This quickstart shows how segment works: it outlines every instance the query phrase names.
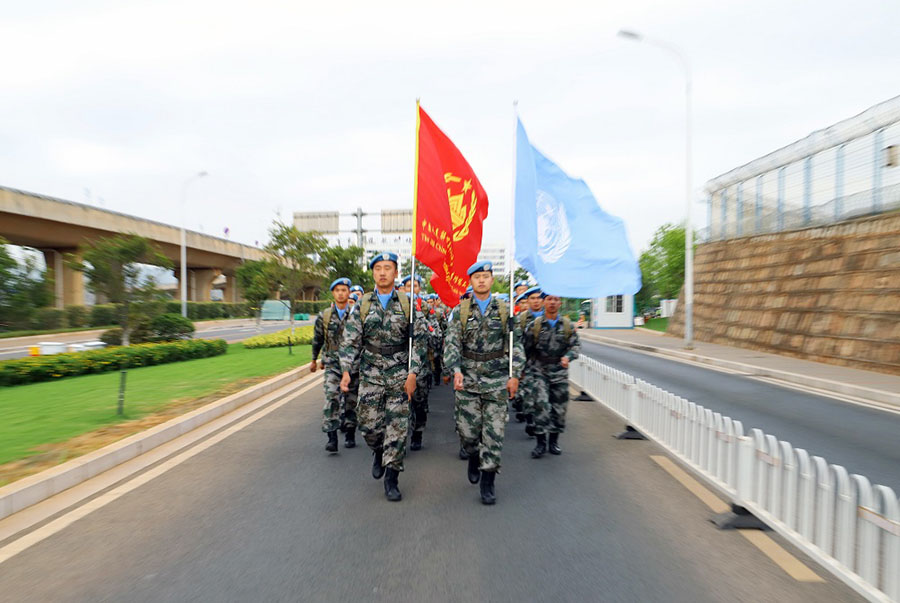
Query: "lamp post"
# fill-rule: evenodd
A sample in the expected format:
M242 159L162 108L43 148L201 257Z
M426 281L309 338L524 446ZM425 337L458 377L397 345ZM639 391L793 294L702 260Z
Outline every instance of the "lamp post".
M676 57L683 70L685 81L685 190L686 196L685 241L685 329L684 344L687 349L693 348L693 288L694 284L692 211L692 76L690 64L685 54L678 48L668 43L644 36L637 32L626 30L620 30L617 35L622 38L645 43L662 49Z
M185 212L187 197L187 191L190 184L199 179L208 175L206 171L201 171L186 180L183 185L181 199L181 231L180 260L180 285L181 307L181 313L183 317L187 318L187 290L186 247Z

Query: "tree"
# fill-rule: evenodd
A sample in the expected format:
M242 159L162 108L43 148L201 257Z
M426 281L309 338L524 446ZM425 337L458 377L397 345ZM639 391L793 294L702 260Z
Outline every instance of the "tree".
M421 291L424 292L429 288L430 279L432 278L433 272L429 267L417 259L415 269L416 273L422 280L422 284ZM399 277L403 278L410 275L412 271L412 261L410 257L401 262L401 268Z
M320 264L326 273L323 283L323 294L328 294L328 285L336 279L343 277L350 278L353 283L361 285L367 291L372 291L374 287L374 281L370 272L363 267L364 249L357 246L344 247L336 246L326 247L319 255Z
M248 260L235 269L235 278L243 296L252 310L256 312L257 328L260 324L262 305L269 297L275 287L271 275L271 264L264 260Z
M27 257L22 265L8 252L6 240L0 237L0 331L18 328L29 328L31 319L38 308L48 306L53 302L53 281L49 271L39 271L33 258Z
M670 299L678 296L684 281L685 259L685 231L684 227L666 223L656 231L647 250L640 255L639 262L642 274L643 286L636 297L636 305L642 309L655 306L658 299Z
M149 239L131 234L98 239L81 250L81 260L71 256L66 259L69 266L84 273L88 280L87 288L94 293L103 295L116 306L117 321L122 331L122 345L129 346L131 331L139 321L148 319L162 307L163 297L152 276L145 275L141 268L142 264L171 268L173 263L155 248Z
M268 271L276 289L288 300L291 333L293 335L295 302L302 296L305 289L319 284L324 276L324 271L315 258L320 256L327 247L327 241L318 232L302 232L292 225L287 225L276 220L269 231L270 240L265 249L273 256L268 265Z

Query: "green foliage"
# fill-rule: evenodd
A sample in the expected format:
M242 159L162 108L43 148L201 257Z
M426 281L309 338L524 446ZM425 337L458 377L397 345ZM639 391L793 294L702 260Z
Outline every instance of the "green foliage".
M79 375L155 365L213 356L226 353L227 343L223 340L208 340L200 339L161 343L141 344L125 347L116 347L98 350L14 359L0 362L0 386L12 386L51 380Z
M317 300L313 301L299 301L294 303L295 313L303 313L313 315L317 314L327 307L332 303L331 300Z
M656 231L648 249L640 255L639 262L642 274L643 286L636 296L635 301L638 311L657 306L660 299L671 299L677 297L684 282L685 258L685 229L681 226L666 223Z
M242 295L253 312L259 312L264 301L268 299L275 286L270 273L270 264L264 260L252 260L243 262L235 271L235 277Z
M137 322L161 312L163 298L152 278L142 276L140 264L172 268L172 262L158 251L149 239L129 234L97 239L81 251L82 260L70 255L68 262L73 269L83 272L88 279L88 288L96 294L102 294L112 303L116 305L117 313L116 321L123 333L123 345L129 345L131 331Z
M188 318L184 318L180 314L168 313L154 317L150 324L150 328L153 333L156 340L161 341L173 341L191 338L195 330L193 322Z
M110 304L93 305L90 310L89 326L94 327L100 327L110 325L116 323L116 307Z
M50 271L38 272L34 259L28 257L22 265L9 253L6 240L0 237L0 330L15 330L32 328L35 311L39 308L49 306L53 301L53 282Z
M270 241L265 249L273 256L266 269L270 280L274 285L272 291L280 291L282 299L287 300L291 306L291 314L295 313L294 302L301 298L305 289L319 285L324 277L324 269L316 262L315 257L320 256L327 247L327 241L318 232L301 232L295 227L275 221L269 231Z
M367 291L371 291L375 288L371 272L367 270L363 263L364 255L363 248L355 246L346 247L332 246L323 250L319 255L319 263L326 272L322 284L322 296L330 300L329 284L338 278L345 277L350 279L352 283L361 285Z
M36 308L30 325L35 329L42 330L50 330L64 328L66 327L66 312L60 309L48 307Z
M243 342L245 348L252 349L259 348L282 347L288 346L288 339L291 329L286 329L275 333L255 336L248 339ZM291 345L308 345L312 343L313 332L314 328L312 325L306 325L294 329L294 334L291 340Z
M81 328L87 326L88 322L88 311L85 306L71 305L65 307L66 317L66 323L69 328Z
M192 302L188 301L187 306L188 318L195 320L215 318L243 318L252 316L252 312L247 302L226 303L228 302ZM163 312L177 314L181 314L181 301L167 301L163 307Z

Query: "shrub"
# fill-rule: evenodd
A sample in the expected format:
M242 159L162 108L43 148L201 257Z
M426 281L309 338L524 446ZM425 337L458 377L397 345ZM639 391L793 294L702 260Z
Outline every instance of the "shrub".
M122 346L122 329L117 327L103 332L98 339L108 346Z
M301 301L295 302L295 313L317 314L329 306L332 302L329 300L320 300L316 301Z
M114 305L110 304L105 304L101 305L94 305L91 310L89 326L96 327L108 326L116 323L116 309Z
M88 322L88 309L84 306L71 305L65 307L67 326L71 328L78 328L85 327Z
M290 329L286 329L272 334L260 335L249 338L243 342L244 347L250 349L257 348L284 347L288 346L288 336L290 333ZM311 324L294 328L294 336L291 340L292 345L308 345L312 343L313 332L314 328Z
M151 322L150 329L153 334L154 339L158 341L172 341L191 338L195 330L193 322L189 319L175 313L167 313L155 317Z
M56 379L72 376L168 363L186 360L210 357L227 353L227 343L223 340L209 340L200 339L170 342L142 344L126 347L113 347L107 349L14 359L0 362L0 386L12 386Z
M36 310L32 319L32 327L38 330L46 330L59 329L65 326L66 313L64 310L47 307L41 307Z

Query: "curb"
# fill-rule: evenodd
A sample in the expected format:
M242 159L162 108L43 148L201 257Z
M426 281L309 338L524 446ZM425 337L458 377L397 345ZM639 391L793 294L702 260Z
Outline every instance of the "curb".
M261 397L286 386L309 373L309 366L302 366L209 404L183 415L45 471L16 481L0 489L0 520L66 490L166 443Z
M830 392L852 396L900 408L900 394L814 377L732 361L700 355L690 352L680 351L649 345L630 342L592 334L585 339L610 344L692 361L708 365L776 379L789 383L810 387Z

